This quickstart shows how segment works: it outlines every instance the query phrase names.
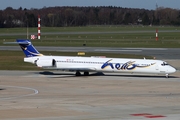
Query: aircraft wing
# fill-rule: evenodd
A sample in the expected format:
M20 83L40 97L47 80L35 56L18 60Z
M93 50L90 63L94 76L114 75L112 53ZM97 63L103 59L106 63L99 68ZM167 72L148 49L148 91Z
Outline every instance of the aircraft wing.
M82 67L74 68L76 67L68 68L63 68L49 67L42 67L45 69L51 69L56 70L69 71L80 71L84 72L85 71L90 71L88 72L92 71L96 71L96 68L92 68L94 67L90 68L84 68L86 67L82 68L84 67L80 68Z

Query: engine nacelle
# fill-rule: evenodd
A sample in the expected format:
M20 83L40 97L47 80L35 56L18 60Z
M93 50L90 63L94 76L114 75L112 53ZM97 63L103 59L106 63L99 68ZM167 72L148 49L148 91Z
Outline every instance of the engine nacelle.
M56 61L54 59L50 60L44 59L46 60L36 60L35 63L38 67L56 67Z

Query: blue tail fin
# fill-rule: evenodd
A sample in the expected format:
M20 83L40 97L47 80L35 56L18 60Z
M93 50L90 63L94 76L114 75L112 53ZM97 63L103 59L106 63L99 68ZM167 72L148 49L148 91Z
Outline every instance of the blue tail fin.
M18 39L17 42L20 46L27 58L28 57L41 56L44 54L40 54L35 48L32 44L30 40L22 40Z

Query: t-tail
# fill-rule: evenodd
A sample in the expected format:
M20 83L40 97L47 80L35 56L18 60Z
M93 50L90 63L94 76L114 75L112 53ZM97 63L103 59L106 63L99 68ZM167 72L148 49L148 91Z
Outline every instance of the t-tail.
M20 46L27 58L28 57L41 56L44 54L39 53L36 49L32 44L30 40L17 39L17 42Z

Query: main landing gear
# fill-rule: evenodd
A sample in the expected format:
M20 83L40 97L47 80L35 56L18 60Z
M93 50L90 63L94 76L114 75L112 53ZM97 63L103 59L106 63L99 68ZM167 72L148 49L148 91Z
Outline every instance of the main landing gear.
M78 71L76 71L75 75L77 76L81 76L81 73Z
M78 71L76 71L75 75L77 76L81 76L81 73ZM84 72L84 76L89 76L89 72Z

